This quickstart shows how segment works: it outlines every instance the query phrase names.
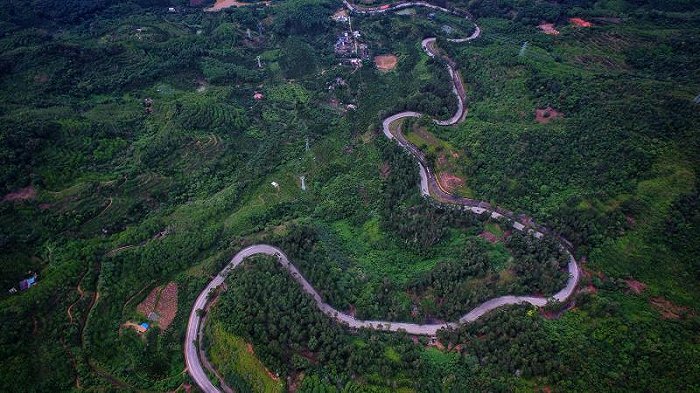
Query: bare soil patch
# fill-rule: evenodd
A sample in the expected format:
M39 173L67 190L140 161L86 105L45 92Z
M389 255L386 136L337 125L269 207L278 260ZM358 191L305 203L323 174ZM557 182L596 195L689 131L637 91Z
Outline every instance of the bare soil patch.
M389 176L391 172L391 168L389 164L387 162L383 162L380 168L380 177L383 179L387 179Z
M155 287L149 294L142 302L138 304L136 308L138 312L142 314L147 317L149 314L155 310L156 305L159 293L160 293L161 287Z
M493 244L498 243L499 239L496 235L490 232L486 231L479 234L479 237Z
M563 114L550 107L545 108L540 108L535 110L535 121L541 124L546 124L553 120L558 118L563 117Z
M171 282L166 285L154 288L142 302L137 305L137 311L148 318L154 311L158 317L158 324L162 330L166 330L171 324L176 316L178 304L178 300L177 296L178 292L177 284Z
M135 323L131 321L128 321L123 324L122 325L120 329L120 336L121 334L121 329L131 329L135 330L138 334L143 334L145 331L140 325Z
M155 310L160 317L159 324L162 330L166 330L170 325L176 316L178 304L178 291L177 284L170 282L163 289L160 294L160 297Z
M580 27L584 27L589 28L587 27L591 27L594 25L592 23L581 18L570 18L569 21L574 25Z
M465 185L465 181L461 178L455 175L448 172L443 172L438 175L438 179L441 185L447 192L452 193L456 189Z
M31 186L27 186L29 187L22 188L7 194L3 197L3 201L8 201L12 202L16 201L33 200L36 196L36 190Z
M558 35L561 33L555 28L553 23L547 23L543 22L537 27L544 33L550 35Z
M34 78L34 82L36 83L43 84L49 81L49 77L47 74L43 73L38 73Z
M650 303L655 309L661 313L663 319L679 319L687 314L688 310L687 307L679 306L664 298L660 297L655 297L650 299Z
M304 378L304 372L299 372L301 373L290 375L287 380L288 384L288 389L289 393L296 393L302 382Z
M625 281L627 285L633 293L638 294L642 293L645 289L646 289L647 285L639 281L631 279L627 279L629 280L625 280Z
M374 60L375 64L379 70L384 71L389 71L395 68L399 59L394 55L378 55L380 56L375 56Z
M254 2L242 2L235 0L216 0L215 4L212 7L204 9L204 11L209 12L215 12L220 11L227 8L234 7L240 7L261 4L268 6L270 5L270 1Z

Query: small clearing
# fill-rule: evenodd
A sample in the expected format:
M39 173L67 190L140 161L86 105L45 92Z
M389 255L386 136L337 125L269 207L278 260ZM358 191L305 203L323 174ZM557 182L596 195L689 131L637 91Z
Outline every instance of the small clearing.
M212 7L204 9L204 11L209 12L217 12L227 8L234 7L240 7L256 5L261 4L268 6L270 5L270 1L255 2L242 2L235 0L216 0L215 4Z
M553 23L546 23L542 22L538 27L544 34L551 35L558 35L561 33L555 28Z
M22 188L7 194L3 197L3 201L8 201L13 202L18 201L31 200L35 199L37 193L34 187L28 186L29 187Z
M155 311L160 316L159 325L163 331L168 328L176 316L178 303L178 291L177 284L170 281L161 292L159 300Z
M152 313L156 314L159 327L163 330L167 329L175 318L177 312L178 302L177 296L178 292L177 284L171 282L166 285L154 288L144 300L136 306L137 311L146 317L150 317Z
M679 319L687 313L688 311L687 307L679 306L664 298L660 297L655 297L650 299L650 303L655 309L661 313L663 319Z
M387 72L395 68L397 64L398 60L397 56L393 55L378 55L380 56L375 56L374 61L378 69L382 71Z
M588 28L593 26L593 24L592 23L581 18L571 18L570 17L569 22L576 26Z
M625 281L627 285L633 293L638 294L640 294L646 289L647 285L639 281L631 279L630 279L625 280Z
M48 75L44 73L39 73L41 74L37 74L34 78L34 82L36 83L43 84L49 81L49 77Z
M546 124L555 119L563 117L563 114L550 107L545 108L535 109L535 122L542 124Z
M485 231L480 234L479 233L479 237L493 244L495 244L499 242L499 238L494 234L490 232L486 231Z
M154 312L157 301L158 295L160 291L161 287L155 287L149 294L142 302L137 305L137 311L147 317L153 310Z
M141 334L145 333L145 331L140 325L136 323L131 321L127 321L120 327L126 329L131 329L136 330L137 334Z
M380 168L380 177L385 180L386 179L388 178L391 172L391 168L390 166L387 162L383 162Z
M456 189L465 185L465 180L451 173L447 172L443 172L438 175L438 179L440 184L443 189L449 193L453 193Z

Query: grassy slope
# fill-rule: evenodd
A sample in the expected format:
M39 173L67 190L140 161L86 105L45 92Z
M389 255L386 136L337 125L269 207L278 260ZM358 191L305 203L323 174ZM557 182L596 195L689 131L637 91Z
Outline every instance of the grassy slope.
M267 393L282 392L284 388L284 384L280 381L276 381L269 375L267 370L257 357L248 350L248 344L242 339L227 332L220 323L216 323L207 330L210 335L209 340L212 344L208 351L208 355L213 365L224 375L226 379L233 375L240 377L246 382L248 387L254 391Z

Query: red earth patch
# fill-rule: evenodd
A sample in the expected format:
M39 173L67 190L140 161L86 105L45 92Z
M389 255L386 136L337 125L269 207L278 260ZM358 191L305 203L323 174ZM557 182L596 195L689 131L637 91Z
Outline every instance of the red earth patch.
M374 58L375 65L378 69L384 71L388 71L393 69L397 66L398 58L394 55L379 55Z
M178 291L177 284L170 282L164 287L160 286L153 289L149 294L146 299L137 305L137 311L146 317L150 316L153 311L158 315L158 324L162 330L166 330L173 321L177 313L178 301Z
M594 25L592 23L581 18L570 18L569 21L573 24L579 27L584 27L589 28L587 27L591 27Z
M13 202L16 201L31 200L36 197L36 190L31 186L27 186L29 187L22 188L7 194L3 197L3 201L9 201Z
M561 33L555 28L553 23L546 23L542 22L538 27L543 33L550 35L558 35Z
M162 330L166 330L174 320L177 312L178 304L178 286L173 282L169 282L161 292L159 300L155 310L160 317L159 324Z
M625 280L625 281L627 285L635 294L639 294L643 292L646 289L647 285L639 281L631 279L627 279L629 280Z
M443 172L439 174L439 181L441 185L448 193L452 193L455 189L459 187L464 186L465 182L464 180L460 178L453 174L447 172Z
M536 109L535 114L535 121L541 124L546 124L555 119L563 117L563 114L550 107L544 108Z
M486 231L479 234L479 237L489 242L494 244L498 242L499 240L497 236L490 232Z
M679 319L686 314L688 310L687 307L679 306L674 304L670 301L664 298L660 297L655 297L650 299L650 303L655 309L661 313L663 319Z
M391 171L390 165L386 162L384 162L380 168L380 177L383 179L387 179Z
M48 75L44 73L39 73L41 74L37 74L34 78L34 82L41 84L45 83L49 81L49 77Z

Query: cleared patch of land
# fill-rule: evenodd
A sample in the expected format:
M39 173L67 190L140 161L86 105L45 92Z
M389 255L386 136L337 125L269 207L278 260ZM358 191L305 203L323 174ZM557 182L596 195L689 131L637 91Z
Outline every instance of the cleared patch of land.
M642 293L645 289L646 289L647 285L639 281L631 279L627 279L629 280L625 280L626 283L633 293L638 294Z
M438 175L438 180L442 188L449 193L453 193L457 189L465 185L465 180L451 173L447 172L443 172Z
M177 284L171 282L164 286L155 287L144 300L137 307L137 311L147 317L151 316L151 314L155 312L158 324L163 331L170 326L176 315L177 311L178 301L177 297L178 291Z
M579 27L592 27L593 25L592 23L581 18L574 17L576 18L571 18L569 19L570 23L571 23Z
M561 33L555 28L553 23L544 23L544 22L537 26L544 33L550 35L558 35Z
M689 308L677 305L666 299L661 297L655 297L650 299L650 303L655 309L661 313L663 319L679 319L683 316L688 312L688 309Z
M535 114L535 122L542 124L546 124L555 119L563 117L563 114L550 107L542 108L536 109Z
M269 1L257 2L242 2L235 0L217 0L213 6L208 8L204 9L204 11L211 12L217 12L227 8L234 7L241 7L255 5L260 4L269 5L270 3Z
M389 71L395 68L397 64L398 60L397 56L393 55L379 55L374 58L375 64L379 70L384 71Z
M440 187L446 192L457 195L466 196L470 196L472 191L468 188L464 169L466 166L466 159L449 143L438 138L434 135L424 126L422 126L418 123L409 123L410 131L405 134L408 141L418 147L434 165L434 169L437 175L437 180Z
M22 188L7 194L3 197L3 201L9 201L13 202L16 201L31 200L36 197L36 190L31 186L27 186L29 187Z

